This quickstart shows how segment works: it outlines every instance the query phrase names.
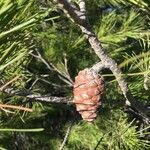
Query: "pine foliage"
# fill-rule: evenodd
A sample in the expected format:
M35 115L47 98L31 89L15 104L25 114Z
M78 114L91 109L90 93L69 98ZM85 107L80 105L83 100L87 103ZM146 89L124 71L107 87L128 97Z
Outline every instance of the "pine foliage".
M5 84L16 76L20 76L19 80L10 84L12 87L25 90L35 94L44 94L52 96L59 96L72 97L72 83L79 70L89 67L100 61L91 48L76 24L72 23L61 11L55 7L53 3L44 0L35 2L31 0L7 0L5 1L0 1L0 74L0 83ZM18 110L11 110L2 108L0 114L0 126L1 130L0 141L0 149L51 149L58 150L65 135L67 127L73 122L73 125L64 149L69 150L69 149L78 150L83 149L91 150L95 149L122 150L137 150L150 149L149 134L149 128L141 120L123 111L123 103L124 99L117 84L116 80L111 72L105 70L102 74L105 80L105 95L102 102L97 119L94 123L86 123L75 113L74 108L65 106L48 104L37 102L32 102L25 98L16 96L11 96L2 92L0 94L0 102L2 103L22 105L33 109L33 113L22 112ZM126 79L132 92L137 100L142 102L148 106L150 105L149 99L150 81L150 59L149 8L150 4L148 0L98 0L87 0L87 14L95 32L99 39L102 43L108 54L116 60L123 72L123 75ZM39 133L22 133L29 131L36 131L35 127ZM74 3L79 2L75 0Z
M140 131L136 131L137 127L133 125L134 120L129 123L127 120L127 116L122 112L119 110L114 110L111 114L111 119L110 117L110 113L109 116L106 112L105 116L103 115L93 124L88 124L84 122L79 123L74 126L70 135L68 143L68 146L73 149L87 149L91 150L95 149L99 149L106 150L104 149L113 150L136 150L149 149L149 141L143 140L141 140L144 135L140 134ZM138 138L140 137L141 139Z

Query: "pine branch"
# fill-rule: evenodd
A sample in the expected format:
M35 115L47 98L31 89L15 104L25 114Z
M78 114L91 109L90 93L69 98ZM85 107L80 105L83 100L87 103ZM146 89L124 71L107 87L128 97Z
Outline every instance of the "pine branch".
M124 79L122 75L122 72L118 66L115 60L114 60L108 56L105 52L104 48L103 48L101 43L98 39L95 34L92 30L91 26L88 20L85 16L85 11L83 11L83 9L85 10L85 7L82 7L81 2L80 0L80 11L77 7L67 0L55 0L55 2L57 2L61 8L66 14L70 16L71 20L72 20L80 27L82 31L85 35L89 42L92 48L100 59L102 63L106 68L111 70L117 81L119 85L126 100L125 101L125 105L129 107L132 107L139 113L143 116L144 116L143 119L147 122L150 120L148 116L145 115L145 107L142 106L136 103L132 94L129 89L127 84ZM82 0L82 4L86 3L84 2L86 1Z
M73 104L73 101L72 103L71 98L64 97L50 96L37 94L33 94L25 90L16 90L13 88L8 88L8 87L2 91L4 91L4 92L12 96L17 96L24 97L30 100L31 101L35 101L49 103L57 103L57 104L59 103L69 105Z
M43 95L29 94L31 95L27 95L26 98L31 100L32 101L44 102L51 103L57 103L58 104L59 103L69 105L73 104L73 101L72 103L71 98L63 97L51 96Z
M52 96L36 94L33 94L25 90L16 90L13 88L8 87L5 89L3 89L3 93L4 92L10 95L11 96L16 96L23 97L27 99L27 103L28 101L31 102L38 102L50 104L63 104L69 106L75 105L74 104L73 100L72 102L72 97L62 97ZM146 123L150 123L150 119L147 117L144 116L146 115L141 114L135 110L136 109L130 107L126 107L125 112L129 113L130 114L139 120L144 122ZM122 101L113 102L115 101L113 101L109 104L113 107L118 106L123 106ZM108 101L105 99L104 101L103 99L103 104L104 104L108 105ZM138 104L142 106L143 104L141 102L137 101ZM143 108L146 108L144 109L149 111L150 110L146 107Z

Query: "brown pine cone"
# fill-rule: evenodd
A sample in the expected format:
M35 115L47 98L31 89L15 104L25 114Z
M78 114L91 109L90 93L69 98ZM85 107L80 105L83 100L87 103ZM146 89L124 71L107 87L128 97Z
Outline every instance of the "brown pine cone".
M78 75L75 79L74 88L73 92L74 96L73 102L74 102L76 106L76 110L80 113L83 119L83 120L91 122L92 121L96 118L97 114L97 110L99 107L101 103L100 101L104 90L104 86L102 78L95 72L89 69L85 69L81 71L80 71Z

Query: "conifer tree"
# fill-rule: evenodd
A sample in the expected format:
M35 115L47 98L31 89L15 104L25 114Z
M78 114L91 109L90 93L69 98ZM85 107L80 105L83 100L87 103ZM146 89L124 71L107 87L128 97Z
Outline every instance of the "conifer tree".
M70 0L48 0L37 1L25 0L7 0L0 2L0 96L0 149L17 149L21 150L32 149L61 149L72 149L79 150L83 149L92 150L106 149L111 150L141 150L150 149L149 132L149 128L150 118L149 112L150 69L150 39L149 41L150 20L149 11L150 5L149 0L91 0ZM74 99L73 92L74 81L77 83L74 90L81 90L77 86L87 86L88 94L90 89L89 84L98 81L100 83L102 78L106 87L100 91L104 93L100 100L96 101L95 107L88 103L87 107L83 106L85 110L79 109L79 106L86 105L86 101L80 99L81 105ZM85 74L86 78L85 84L80 73L85 71L85 67L89 69L90 73ZM90 114L94 109L94 117L85 118L84 112L92 111L86 114ZM91 91L95 91L101 86L96 84ZM82 114L83 120L76 110L74 103L75 101L78 111ZM98 51L100 43L101 53L101 55ZM81 93L83 91L78 91L76 95ZM101 80L97 75L101 75ZM89 124L89 120L94 122ZM117 66L113 67L117 62ZM79 84L82 80L82 85ZM94 93L89 93L93 96ZM95 36L97 38L95 43Z

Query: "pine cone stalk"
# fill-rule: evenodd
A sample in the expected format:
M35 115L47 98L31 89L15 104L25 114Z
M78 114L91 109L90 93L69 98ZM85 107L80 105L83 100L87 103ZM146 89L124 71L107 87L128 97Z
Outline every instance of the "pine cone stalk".
M74 102L76 106L76 110L80 113L83 119L84 120L90 122L94 120L97 116L97 111L99 107L101 104L101 98L104 90L104 86L103 82L102 77L97 74L94 70L90 69L85 69L81 71L80 71L78 75L75 78L74 88L73 91L74 97L73 102Z

